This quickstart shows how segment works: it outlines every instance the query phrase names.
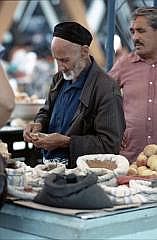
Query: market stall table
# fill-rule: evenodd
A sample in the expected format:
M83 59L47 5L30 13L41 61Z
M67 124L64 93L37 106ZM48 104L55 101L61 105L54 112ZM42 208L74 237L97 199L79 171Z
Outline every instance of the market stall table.
M28 202L22 201L20 205L17 200L17 204L10 203L6 203L0 212L0 239L66 239L70 240L81 239L83 240L88 239L126 239L124 240L133 239L143 240L150 239L157 239L157 226L156 222L157 216L157 204L151 204L143 205L139 207L109 211L100 210L93 212L88 212L65 209L54 208L43 206L40 211L40 205L36 208Z

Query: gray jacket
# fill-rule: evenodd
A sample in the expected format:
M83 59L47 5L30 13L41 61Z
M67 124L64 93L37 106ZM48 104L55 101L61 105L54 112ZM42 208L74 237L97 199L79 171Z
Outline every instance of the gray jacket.
M80 97L80 103L76 112L72 120L71 125L66 134L71 137L71 140L69 148L69 166L75 168L76 160L79 156L87 154L108 153L118 154L119 152L122 139L125 128L125 122L122 104L122 99L121 94L119 88L114 80L113 80L98 66L94 60L89 72ZM48 127L55 100L64 80L62 75L59 71L53 78L52 85L51 83L49 94L44 107L40 110L35 119L35 121L41 122L43 127L43 132L47 132Z

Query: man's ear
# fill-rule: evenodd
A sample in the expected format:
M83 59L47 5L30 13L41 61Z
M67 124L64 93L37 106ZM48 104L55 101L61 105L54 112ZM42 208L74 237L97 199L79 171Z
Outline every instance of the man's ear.
M83 45L81 48L81 53L82 57L87 57L89 54L89 47L87 45Z

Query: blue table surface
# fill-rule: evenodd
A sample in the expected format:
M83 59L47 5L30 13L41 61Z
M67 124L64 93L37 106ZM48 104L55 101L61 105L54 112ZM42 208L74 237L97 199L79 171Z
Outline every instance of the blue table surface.
M134 239L136 240L157 239L157 206L151 205L146 206L138 208L129 209L129 211L120 211L97 218L89 219L84 219L74 216L69 216L57 213L50 212L33 209L26 207L21 206L10 203L6 203L4 207L0 210L0 239L66 239L70 240L81 239L120 239Z

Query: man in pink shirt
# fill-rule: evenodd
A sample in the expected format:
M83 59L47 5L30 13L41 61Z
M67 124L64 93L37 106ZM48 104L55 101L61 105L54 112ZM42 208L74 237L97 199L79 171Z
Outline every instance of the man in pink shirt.
M117 60L112 68L109 73L113 78L117 80L122 90L123 94L123 102L126 121L126 130L124 135L123 142L120 153L128 158L129 161L132 162L136 160L138 154L144 149L145 145L154 143L157 144L157 8L139 8L134 12L130 30L132 34L132 38L135 46L135 51L131 53L124 55Z

